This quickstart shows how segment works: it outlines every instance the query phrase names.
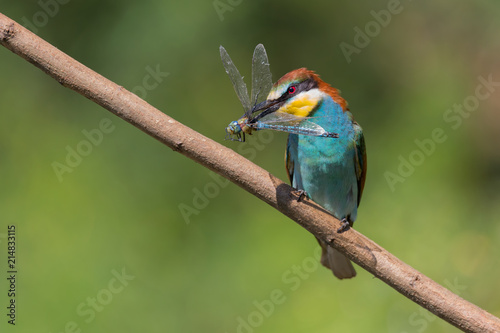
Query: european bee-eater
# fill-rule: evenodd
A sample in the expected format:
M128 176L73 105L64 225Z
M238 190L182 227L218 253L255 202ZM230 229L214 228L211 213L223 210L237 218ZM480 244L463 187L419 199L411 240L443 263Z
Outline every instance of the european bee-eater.
M274 112L281 112L303 117L313 117L308 120L315 122L329 132L338 134L338 138L289 134L285 158L287 172L292 186L298 190L304 191L312 200L321 205L342 222L343 226L339 231L347 230L356 220L358 207L364 186L367 166L365 144L362 129L354 119L347 106L347 102L340 96L339 91L320 79L316 73L305 68L300 68L286 74L274 84L266 100L256 106L254 110L262 110L262 115ZM341 279L353 277L357 274L348 258L322 241L318 240L322 248L321 263L332 271L335 276Z

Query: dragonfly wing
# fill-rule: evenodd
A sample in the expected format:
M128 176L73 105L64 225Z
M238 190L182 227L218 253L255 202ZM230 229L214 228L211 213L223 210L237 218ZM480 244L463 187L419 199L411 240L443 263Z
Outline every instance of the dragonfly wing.
M302 130L308 130L307 132L311 133L308 135L318 136L322 136L328 134L328 132L321 126L309 120L305 119L306 120L302 120L298 127Z
M317 136L333 136L333 134L326 131L323 127L312 121L316 117L301 117L286 113L279 112L275 112L261 118L256 124L256 128L269 129L291 133L295 134Z
M226 71L230 78L236 93L246 113L251 107L250 100L248 95L248 91L246 85L243 80L243 78L240 74L224 47L220 45L220 53L223 64Z
M265 100L272 86L272 76L268 59L266 51L263 44L258 44L255 49L252 61L252 85L251 102L255 105Z
M307 118L303 117L300 117L289 113L281 112L273 112L263 116L263 117L258 120L258 122L263 124L282 123L294 123L292 122L298 123Z

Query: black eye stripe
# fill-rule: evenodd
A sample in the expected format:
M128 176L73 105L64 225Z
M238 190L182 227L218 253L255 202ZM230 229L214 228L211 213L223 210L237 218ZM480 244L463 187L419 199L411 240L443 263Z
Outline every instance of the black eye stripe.
M284 100L290 97L290 95L297 95L301 92L303 91L307 91L317 87L317 82L313 79L312 78L301 82L297 84L293 84L292 86L296 87L296 91L292 94L290 94L288 88L282 96L280 96L279 100Z

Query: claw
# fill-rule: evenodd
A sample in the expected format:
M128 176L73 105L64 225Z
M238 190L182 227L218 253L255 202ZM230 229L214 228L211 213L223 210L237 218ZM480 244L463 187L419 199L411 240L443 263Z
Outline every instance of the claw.
M294 193L297 195L298 195L297 202L300 202L303 198L307 196L307 192L304 190L298 190Z
M342 223L340 228L338 228L337 233L342 233L349 229L351 226L350 222L346 219L348 218L344 218L341 220L341 224Z

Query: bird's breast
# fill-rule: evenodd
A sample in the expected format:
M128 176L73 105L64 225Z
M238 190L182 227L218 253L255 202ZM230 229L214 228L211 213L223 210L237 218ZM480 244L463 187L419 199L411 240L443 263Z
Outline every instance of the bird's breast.
M329 138L300 135L290 135L290 143L296 146L289 150L294 152L294 178L296 182L295 186L306 191L312 199L327 209L338 218L349 216L355 217L357 204L357 180L355 172L355 149L354 130L351 113L345 111L336 103L332 100L325 100L315 112L313 120L327 131L340 134L338 138Z

